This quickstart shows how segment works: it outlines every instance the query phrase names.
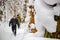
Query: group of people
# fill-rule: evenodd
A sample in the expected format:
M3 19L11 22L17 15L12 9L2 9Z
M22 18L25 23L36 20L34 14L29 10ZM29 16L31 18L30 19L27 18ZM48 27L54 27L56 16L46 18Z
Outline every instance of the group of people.
M15 36L16 36L16 29L17 25L19 29L20 28L20 24L22 20L21 19L20 15L19 14L15 15L14 14L13 19L12 17L9 23L9 27L12 26L12 31Z

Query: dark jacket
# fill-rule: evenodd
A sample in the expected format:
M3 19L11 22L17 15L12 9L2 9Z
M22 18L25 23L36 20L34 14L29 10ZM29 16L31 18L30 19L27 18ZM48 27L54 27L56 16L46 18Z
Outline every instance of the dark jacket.
M18 27L19 27L18 19L16 18L17 19L12 18L9 23L9 27L11 25L13 26L11 27L16 26L17 23Z

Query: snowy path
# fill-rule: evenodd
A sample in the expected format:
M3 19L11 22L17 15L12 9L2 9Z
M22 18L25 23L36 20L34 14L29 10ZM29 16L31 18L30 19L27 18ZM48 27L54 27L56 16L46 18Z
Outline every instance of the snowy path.
M22 40L22 39L25 34L25 33L22 32L25 30L21 29L17 29L21 31L17 31L17 36L15 37L12 32L11 29L11 27L9 27L7 22L5 23L1 23L0 28L0 40L18 40L16 39L21 40Z
M26 24L25 26L24 24L25 27L23 27L23 24L22 26L21 24L22 28L17 30L17 36L15 37L11 31L11 27L9 27L7 22L5 23L2 22L0 26L0 40L55 40L55 39L51 39L47 38L49 39L45 38L37 37L32 33L28 33L26 29L25 30ZM19 32L19 30L20 30L20 31ZM56 40L57 40L58 39L56 39Z

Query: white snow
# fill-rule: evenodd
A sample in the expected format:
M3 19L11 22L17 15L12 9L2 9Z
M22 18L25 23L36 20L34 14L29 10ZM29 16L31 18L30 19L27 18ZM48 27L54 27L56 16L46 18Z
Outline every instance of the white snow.
M59 0L42 0L44 1L48 4L54 5L52 4L56 3L60 2Z
M37 17L36 20L36 25L39 25L41 22L42 26L45 26L43 27L47 29L47 31L49 31L51 33L56 31L56 22L54 20L54 16L51 10L53 9L47 8L47 6L42 6L45 5L43 1L41 0L36 1L38 0L36 0L34 5L35 5L36 17ZM43 3L43 4L42 5L42 3Z
M10 7L9 6L8 4L6 4L6 10L5 10L7 13L6 13L7 19L6 19L8 21L4 22L2 21L2 22L0 22L0 40L58 40L58 39L50 39L50 38L44 38L45 29L47 29L47 31L51 33L56 31L56 22L54 21L54 17L53 16L55 15L52 11L55 11L55 8L51 8L48 6L44 4L44 2L42 0L35 0L35 2L33 2L34 0L32 0L32 3L31 0L29 1L30 4L29 5L33 4L36 12L36 15L35 15L35 24L30 25L32 28L35 28L33 26L35 26L38 31L36 33L31 33L29 32L28 25L29 24L30 16L29 16L29 11L30 11L29 8L27 8L28 11L27 11L26 19L25 19L25 23L21 23L20 28L18 29L18 27L17 27L17 34L16 37L13 34L11 30L11 26L9 27L9 20L12 18L13 14L10 14L10 10L12 11L12 13L15 13L12 11L12 9L9 10ZM19 9L20 6L17 9L17 13L19 13L19 11L22 11ZM11 2L13 4L14 2ZM12 8L13 8L13 5L12 5ZM51 10L54 9L54 10ZM15 0L16 1L16 0ZM19 0L18 1L19 1ZM30 2L31 2L31 3ZM17 5L18 6L18 5ZM22 5L21 5L22 6ZM18 10L19 9L19 10ZM9 13L9 14L8 14ZM57 14L56 14L57 15Z
M24 22L18 30L17 28L17 33L16 38L11 31L11 28L9 27L7 22L6 22L2 24L1 22L0 29L0 40L59 40L57 39L53 39L41 37L39 37L40 32L39 34L37 33L30 33L26 30L29 30L25 28L27 28Z

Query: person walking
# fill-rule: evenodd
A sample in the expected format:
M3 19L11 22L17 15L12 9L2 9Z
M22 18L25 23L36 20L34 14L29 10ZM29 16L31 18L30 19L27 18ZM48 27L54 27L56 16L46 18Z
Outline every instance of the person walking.
M18 18L17 20L17 18L15 14L12 19L11 19L9 23L9 27L12 26L12 31L15 36L16 36L16 30L17 24L19 28Z
M19 22L19 27L17 28L20 28L20 23L22 22L21 18L19 14L17 14L18 24Z

